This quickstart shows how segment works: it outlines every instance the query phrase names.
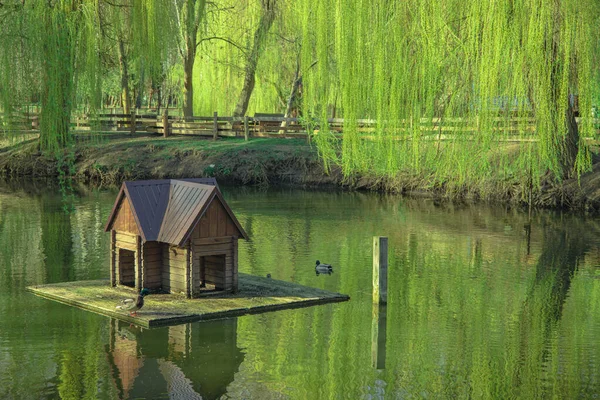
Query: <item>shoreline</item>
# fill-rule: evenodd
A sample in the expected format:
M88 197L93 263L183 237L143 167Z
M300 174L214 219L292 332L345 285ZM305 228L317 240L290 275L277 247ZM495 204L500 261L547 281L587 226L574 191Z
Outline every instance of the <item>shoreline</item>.
M316 148L299 139L264 139L254 138L246 143L243 139L226 138L215 141L189 136L173 136L165 139L156 135L134 136L115 134L108 138L92 139L79 138L72 151L73 163L71 173L74 182L96 186L119 185L123 180L156 179L212 176L225 184L272 186L288 186L300 188L332 188L346 190L361 190L400 194L411 197L433 198L443 201L466 202L478 202L527 207L528 189L515 182L486 182L479 186L450 191L442 185L432 187L429 182L414 176L399 176L392 178L371 177L362 175L345 178L338 167L333 167L327 174L318 156ZM581 176L579 182L575 179L565 181L560 185L545 183L540 190L532 193L532 208L571 210L575 211L600 212L600 160L595 160L592 171ZM33 139L0 149L0 175L5 179L26 178L59 179L58 161L40 154L37 148L37 141Z

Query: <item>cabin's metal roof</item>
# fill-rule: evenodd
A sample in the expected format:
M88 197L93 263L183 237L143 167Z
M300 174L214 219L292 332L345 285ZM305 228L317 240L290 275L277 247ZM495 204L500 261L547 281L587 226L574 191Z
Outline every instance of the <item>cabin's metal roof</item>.
M168 179L163 181L148 181L124 182L125 193L131 204L139 229L145 241L150 241L157 240L165 211L169 202L170 182Z
M211 202L216 198L221 202L243 238L247 239L247 235L222 197L215 178L177 179L134 181L124 181L104 231L109 231L116 216L120 202L126 197L129 199L136 222L144 241L158 241L181 246L185 242Z
M189 229L195 225L196 218L213 197L216 187L212 186L189 182L175 181L171 187L170 200L165 215L158 240L162 242L171 243L182 243L184 237Z

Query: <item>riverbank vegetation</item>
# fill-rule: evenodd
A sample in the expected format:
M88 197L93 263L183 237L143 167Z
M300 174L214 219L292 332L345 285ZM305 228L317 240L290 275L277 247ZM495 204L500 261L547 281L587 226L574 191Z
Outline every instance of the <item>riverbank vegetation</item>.
M119 186L123 180L175 178L210 176L216 177L220 183L237 185L286 186L309 188L326 187L381 191L420 197L431 197L459 202L481 201L519 206L531 205L542 208L558 208L591 211L600 211L600 165L595 155L593 169L578 178L565 179L559 185L548 175L538 190L530 190L529 183L521 184L517 180L493 175L472 185L440 185L433 174L399 174L392 177L382 177L376 173L356 173L346 177L339 166L331 166L327 173L316 148L299 139L256 138L251 140L229 138L216 141L181 135L164 138L148 135L113 134L109 139L78 140L70 149L72 165L62 164L63 175L59 174L60 161L39 151L37 140L32 139L0 150L0 174L5 180L18 177L55 179L70 173L74 187L81 183L96 186ZM513 152L518 150L518 145L513 145Z
M74 112L97 113L108 107L118 107L127 115L132 108L178 109L185 118L214 112L239 117L257 112L276 113L300 118L312 134L323 172L341 173L345 182L360 176L412 186L415 176L449 195L464 192L464 188L482 193L501 182L519 187L520 201L529 202L548 191L546 186L579 179L592 168L592 153L589 144L597 135L593 111L598 94L598 45L594 37L600 26L600 5L594 0L541 1L537 0L481 2L477 0L374 2L319 0L221 0L210 2L202 0L56 0L42 1L1 0L0 13L0 104L3 111L2 130L15 137L11 116L20 106L34 104L40 109L39 154L69 160L60 154L75 145L69 120ZM327 130L329 118L344 118L342 137ZM375 120L377 125L368 137L360 133L359 119ZM458 118L470 122L460 130L444 130ZM422 129L428 120L435 129Z

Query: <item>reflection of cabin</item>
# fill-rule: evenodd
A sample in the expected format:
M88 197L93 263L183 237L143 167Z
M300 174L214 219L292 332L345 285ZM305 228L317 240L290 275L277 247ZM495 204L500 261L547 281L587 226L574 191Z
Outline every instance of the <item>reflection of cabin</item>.
M244 359L244 354L237 344L237 318L174 326L164 329L153 329L145 330L117 320L112 320L110 324L110 332L106 354L110 372L107 376L107 381L113 388L115 398L156 398L159 393L165 398L198 399L210 400L223 398L227 393L228 387L234 380L240 366Z
M170 293L184 293L189 297L194 297L206 290L237 291L237 242L240 237L247 239L246 234L222 196L214 178L200 179L158 180L124 182L116 200L105 230L111 232L111 258L110 273L112 285L121 285L160 290Z

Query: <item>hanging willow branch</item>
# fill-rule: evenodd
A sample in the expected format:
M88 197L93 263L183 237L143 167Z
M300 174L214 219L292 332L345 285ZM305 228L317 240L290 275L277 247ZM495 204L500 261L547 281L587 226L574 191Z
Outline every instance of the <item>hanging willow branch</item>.
M545 0L495 1L463 0L435 1L410 0L404 1L302 0L303 66L316 57L319 61L318 69L304 71L304 103L311 114L324 119L330 116L333 98L339 90L345 129L341 145L325 132L320 132L316 139L326 162L340 162L345 173L366 172L392 176L403 172L431 177L435 181L459 185L483 179L491 175L526 181L530 170L539 178L548 170L557 178L576 176L590 168L590 151L583 138L595 136L591 120L592 100L597 83L599 3L593 0ZM436 118L446 120L459 117L469 122L462 133L449 135L442 144L419 127ZM373 140L365 140L356 121L361 118L375 118L379 123ZM503 144L507 138L524 139L532 135L538 142L523 145L516 151ZM578 101L579 123L575 122L575 97ZM533 118L535 133L530 132L528 118ZM331 40L335 42L334 51L326 51Z

